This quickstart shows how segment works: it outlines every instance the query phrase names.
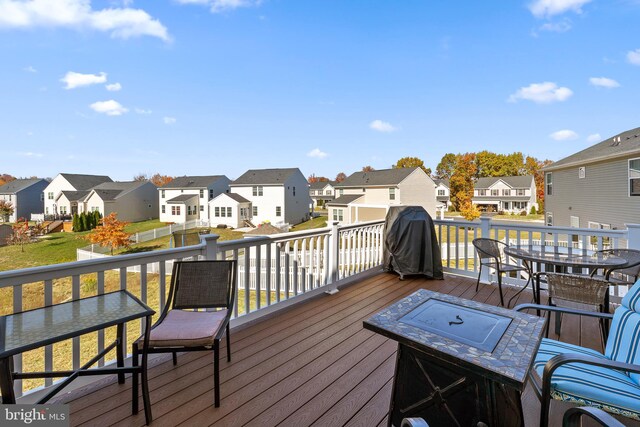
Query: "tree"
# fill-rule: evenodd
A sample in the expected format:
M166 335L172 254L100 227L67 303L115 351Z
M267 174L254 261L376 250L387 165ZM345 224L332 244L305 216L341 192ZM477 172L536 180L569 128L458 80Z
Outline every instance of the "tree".
M172 181L175 178L167 175L162 175L158 173L156 173L149 179L152 183L158 187L164 186L165 185Z
M128 222L118 221L116 212L113 212L100 221L101 225L98 226L89 234L85 237L92 243L96 243L104 247L110 247L111 255L113 255L113 250L122 247L129 247L131 243L130 234L124 231L124 229Z
M88 223L87 216L85 212L82 212L80 215L80 225L81 231L88 231L90 228Z
M362 172L371 172L376 170L371 166L367 165L362 168Z
M450 180L450 185L451 201L456 209L459 210L467 205L465 203L471 203L471 199L473 195L474 184L474 180L477 170L474 153L466 153L457 156L454 170Z
M21 217L17 221L12 227L12 234L7 240L8 245L20 245L21 249L21 252L24 252L24 245L30 243L31 239L29 227L27 219Z
M321 176L319 177L314 174L312 174L308 177L308 181L309 183L324 182L328 182L329 180L328 178Z
M440 162L436 168L436 178L441 179L450 179L453 174L455 167L458 155L451 153L446 153L442 158Z
M394 168L409 168L420 167L427 175L431 176L431 169L424 166L424 162L419 158L415 157L403 157L397 161L395 165L391 166Z
M81 230L80 218L79 217L77 213L75 213L73 214L72 225L72 231L75 232L80 232Z
M472 221L480 217L480 212L475 204L469 200L464 202L464 205L460 208L460 213L463 217L469 221Z
M133 181L141 182L148 181L149 179L146 173L139 173L139 174L133 177Z
M94 210L96 211L93 211L93 228L97 227L100 223L100 221L102 217L99 211L98 210Z
M8 174L2 173L4 174L0 174L0 185L4 185L4 184L14 180L16 179L15 177L9 174Z
M344 172L340 172L336 175L335 180L338 184L339 183L344 181L347 177L345 173Z
M14 208L12 203L3 199L0 199L0 217L3 221L7 222L9 221L9 217L14 213Z

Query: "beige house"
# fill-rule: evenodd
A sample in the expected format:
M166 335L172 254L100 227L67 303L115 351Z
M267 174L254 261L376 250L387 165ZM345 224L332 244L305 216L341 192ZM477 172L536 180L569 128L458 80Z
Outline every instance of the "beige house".
M99 184L90 191L83 201L85 211L89 212L98 211L103 217L108 215L113 212L117 213L118 219L123 221L134 222L141 221L158 217L158 205L157 188L153 183L146 181L131 181L129 182L110 182Z
M327 203L329 221L337 221L342 224L347 224L384 219L390 206L405 205L422 206L434 219L436 214L436 184L420 167L379 170L368 172L356 172L343 181L335 186L336 199Z

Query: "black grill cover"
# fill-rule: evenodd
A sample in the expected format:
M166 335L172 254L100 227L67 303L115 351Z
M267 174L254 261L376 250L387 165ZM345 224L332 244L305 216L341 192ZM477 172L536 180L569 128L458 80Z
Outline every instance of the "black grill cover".
M443 279L443 274L440 247L437 241L434 224L430 216L422 206L398 206L390 208L387 214L385 223L384 244L385 248L383 266L386 271L394 271L399 274L402 279L404 275L423 274L430 278Z

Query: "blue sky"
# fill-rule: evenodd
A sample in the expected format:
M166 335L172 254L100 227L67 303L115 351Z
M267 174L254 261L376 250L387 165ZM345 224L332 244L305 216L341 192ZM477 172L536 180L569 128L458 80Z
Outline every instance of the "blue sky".
M165 0L143 1L35 0L0 0L0 172L20 176L54 177L59 172L106 174L117 180L128 180L138 173L177 175L224 174L233 179L249 168L299 167L306 176L312 173L333 178L340 171L350 174L366 164L382 170L405 156L418 156L434 169L444 153L488 150L505 153L516 151L554 161L622 131L640 126L638 102L640 79L640 0L435 1L405 0Z

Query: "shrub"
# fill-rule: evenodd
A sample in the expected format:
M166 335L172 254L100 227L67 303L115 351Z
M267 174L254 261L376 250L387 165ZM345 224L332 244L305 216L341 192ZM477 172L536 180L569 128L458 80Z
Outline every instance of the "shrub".
M530 214L532 215L536 215L537 213L536 208L535 206L531 206Z
M80 228L81 227L79 217L77 213L75 213L73 214L72 227L72 231L77 232L81 231Z
M520 216L526 216L527 214L526 210L522 210L520 213Z
M80 224L81 231L86 231L90 229L89 226L87 216L85 212L82 212L80 216Z
M226 229L227 227L227 225L225 224L218 224L216 227L216 228L221 229Z

